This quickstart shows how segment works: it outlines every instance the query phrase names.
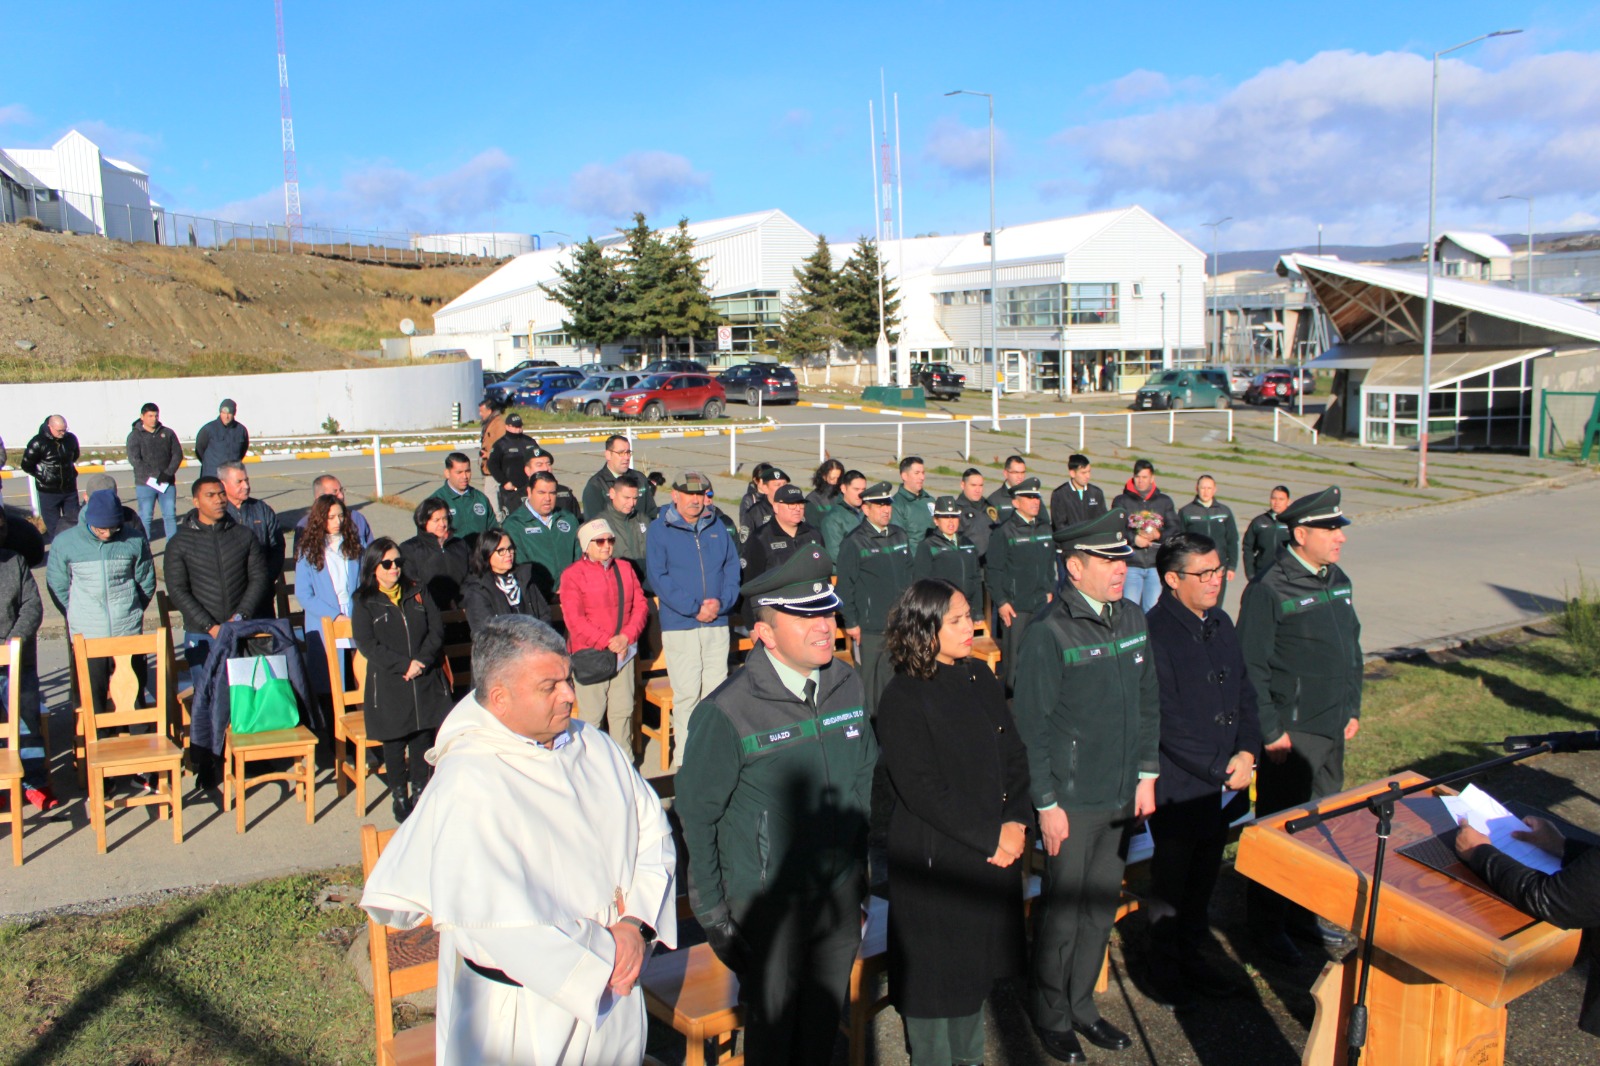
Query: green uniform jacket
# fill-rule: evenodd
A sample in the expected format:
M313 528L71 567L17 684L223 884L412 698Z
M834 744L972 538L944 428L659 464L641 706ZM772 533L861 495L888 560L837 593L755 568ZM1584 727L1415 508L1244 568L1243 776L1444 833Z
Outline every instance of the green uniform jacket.
M840 546L845 538L864 520L860 508L852 507L841 499L824 516L820 529L823 535L824 546L830 558L837 565Z
M880 633L885 630L890 609L912 580L913 562L908 538L904 530L893 523L881 534L864 518L841 543L837 567L836 589L841 601L839 615L842 629L850 629L858 626L867 633Z
M561 575L580 555L576 533L580 523L576 517L563 510L554 510L548 527L524 504L506 516L503 528L514 544L519 575L525 582L537 587L547 602L554 602L559 589Z
M1270 566L1279 553L1290 541L1289 529L1269 510L1252 520L1243 536L1242 559L1247 580L1254 580L1258 574Z
M1265 743L1275 742L1288 730L1339 739L1348 721L1360 715L1363 675L1359 620L1353 606L1351 581L1338 566L1330 563L1321 576L1311 573L1290 551L1284 551L1251 582L1241 598L1238 632L1251 682L1256 686L1261 733Z
M913 551L934 528L932 513L936 499L924 489L914 495L902 486L893 497L891 522L906 532Z
M936 530L922 542L916 551L913 566L913 579L942 578L957 586L967 599L974 617L980 616L983 608L983 574L976 545L970 539L959 534L952 540Z
M996 610L1008 604L1018 611L1031 613L1043 610L1055 588L1057 572L1053 535L1049 522L1043 515L1030 522L1014 511L992 531L987 558L987 582L992 603Z
M1200 534L1208 537L1217 543L1222 564L1226 570L1236 571L1239 555L1239 535L1234 515L1229 507L1215 500L1208 508L1197 498L1179 509L1179 516L1185 532Z
M1116 811L1132 801L1141 773L1159 774L1160 687L1143 614L1132 603L1109 604L1109 620L1097 615L1076 589L1068 588L1044 617L1035 619L1025 634L1017 662L1013 714L1028 752L1032 798L1037 809L1057 804L1067 811Z
M740 920L754 901L823 897L850 877L860 878L865 857L872 774L879 752L864 707L862 682L854 669L834 659L820 669L814 709L792 693L780 680L765 647L757 644L742 667L696 707L689 726L683 766L677 776L674 810L681 822L688 854L689 900L702 925L718 921L731 912Z
M477 489L469 486L465 493L456 494L447 483L439 486L430 496L444 501L449 512L452 534L462 538L483 533L496 526L495 511L487 496Z

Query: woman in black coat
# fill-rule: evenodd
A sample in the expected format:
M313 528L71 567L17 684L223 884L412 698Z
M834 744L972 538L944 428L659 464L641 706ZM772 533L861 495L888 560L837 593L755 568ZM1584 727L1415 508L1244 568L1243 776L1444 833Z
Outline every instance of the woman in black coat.
M974 623L965 596L943 579L922 579L907 589L891 612L884 640L897 672L880 698L876 731L896 799L888 834L889 908L888 955L890 997L905 1022L913 1066L946 1066L982 1062L984 1047L983 1005L996 978L1023 974L1025 957L1020 867L1031 813L1026 755L998 680L986 665L970 657Z
M417 535L401 543L400 549L406 575L411 580L427 588L441 612L460 607L461 587L470 572L471 550L463 539L452 535L448 510L443 500L429 496L413 511Z
M421 586L405 578L399 549L393 538L379 537L364 551L361 562L360 581L352 600L352 632L355 644L367 662L363 710L369 737L382 741L385 782L389 785L396 821L405 820L432 774L424 755L451 706L450 692L442 670L443 629L437 606Z
M493 617L510 614L531 616L550 622L550 608L537 587L523 584L514 574L515 548L509 536L497 530L490 530L480 536L472 555L471 575L462 586L462 601L470 628L476 632Z

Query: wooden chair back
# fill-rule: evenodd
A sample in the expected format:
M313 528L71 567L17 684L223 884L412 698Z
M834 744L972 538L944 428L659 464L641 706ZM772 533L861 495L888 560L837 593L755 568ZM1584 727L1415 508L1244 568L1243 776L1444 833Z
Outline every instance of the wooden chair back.
M157 590L155 600L160 628L166 632L169 697L176 714L174 725L178 742L187 748L190 743L190 716L193 697L193 686L188 680L189 669L186 660L179 660L171 623L172 607L169 595L165 590Z
M453 695L458 698L471 689L473 682L471 659L472 645L470 628L465 610L441 611L440 615L447 637L453 633L466 634L465 642L445 643L442 650L445 674Z
M292 627L296 627L303 633L306 619L304 608L300 607L297 599L291 600L294 595L294 572L292 568L284 571L277 577L274 590L275 616L280 619L288 619Z
M8 693L3 712L4 720L0 724L0 748L14 755L20 755L20 714L22 681L21 638L13 637L0 646L0 667L6 671Z
M373 977L374 1018L379 1062L394 1061L393 998L434 987L437 982L438 941L429 921L417 930L398 934L405 942L407 959L391 959L390 930L368 917L369 950ZM362 864L363 878L368 877L396 830L379 830L369 823L361 827ZM430 1037L427 1047L431 1053L432 1041Z
M92 759L102 730L151 725L160 735L173 736L171 685L168 648L169 630L159 626L154 632L131 636L86 639L81 633L73 637L74 660L81 700L80 711L88 755ZM97 714L89 695L92 690L89 665L94 659L111 659L113 665L103 712ZM150 687L155 696L155 704L140 708L141 684L132 666L135 655L154 658L156 674Z
M343 675L348 679L349 687L339 683L341 650L338 645L340 639L354 639L351 619L347 616L336 618L324 617L322 621L323 639L330 683L336 737L343 738L339 721L344 715L361 711L364 701L364 690L366 678L366 660L358 650L354 652L349 670Z

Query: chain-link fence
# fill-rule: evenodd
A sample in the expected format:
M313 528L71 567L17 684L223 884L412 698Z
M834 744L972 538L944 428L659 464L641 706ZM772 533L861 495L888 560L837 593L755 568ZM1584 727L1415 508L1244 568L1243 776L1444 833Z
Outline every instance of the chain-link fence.
M305 224L292 233L281 223L233 221L114 202L96 194L34 189L31 196L0 197L0 221L14 222L31 217L47 229L63 232L100 234L115 240L217 249L309 254L369 263L400 265L440 265L494 261L538 248L538 238L496 233L421 235L410 232L356 229Z

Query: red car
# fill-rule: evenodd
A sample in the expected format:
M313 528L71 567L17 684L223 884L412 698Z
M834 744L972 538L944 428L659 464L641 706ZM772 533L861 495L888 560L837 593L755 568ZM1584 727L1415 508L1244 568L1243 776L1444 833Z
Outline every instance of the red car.
M1296 396L1296 383L1294 375L1290 372L1280 371L1269 371L1255 375L1244 395L1245 403L1254 405L1269 404L1289 404Z
M671 417L700 417L714 420L722 415L726 400L725 387L705 373L666 373L647 376L636 388L613 393L606 404L613 418L641 418L648 421L661 421Z

